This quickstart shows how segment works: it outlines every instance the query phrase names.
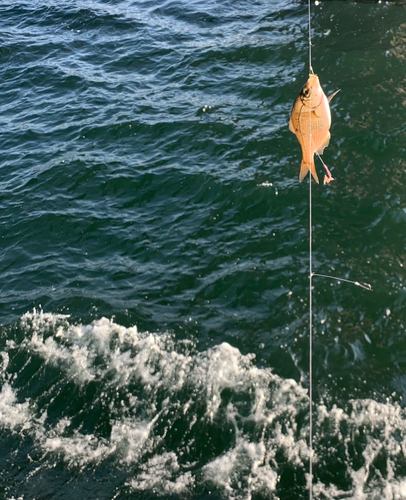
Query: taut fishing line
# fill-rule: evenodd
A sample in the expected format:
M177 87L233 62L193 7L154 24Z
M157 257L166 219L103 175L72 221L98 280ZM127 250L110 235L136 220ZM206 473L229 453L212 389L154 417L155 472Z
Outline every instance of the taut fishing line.
M312 262L312 176L310 172L309 177L309 483L309 499L313 500L313 299L312 295L313 283L313 277L318 277L346 282L362 288L365 290L372 291L371 285L369 284L329 275L313 273ZM308 34L309 56L309 76L314 74L312 66L312 52L311 29L311 0L308 0ZM310 126L309 151L312 151L312 113L310 110L310 118L309 122ZM317 151L315 152L322 163L328 174L328 182L333 179L327 167Z
M312 266L312 175L309 173L309 455L309 499L313 500L313 381L313 356L312 319L313 315L312 308L312 281L313 277ZM311 55L311 49L312 45L311 40L311 2L308 0L308 5L309 53L309 77L313 72ZM310 128L309 151L311 151L312 147L311 110L310 112Z

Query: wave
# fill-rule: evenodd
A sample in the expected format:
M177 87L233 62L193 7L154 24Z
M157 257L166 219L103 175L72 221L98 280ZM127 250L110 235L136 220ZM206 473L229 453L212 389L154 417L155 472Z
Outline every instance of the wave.
M88 324L73 323L67 315L50 314L35 310L24 315L15 327L3 329L0 374L3 382L0 397L0 421L2 448L13 454L25 455L22 484L29 478L34 491L37 486L34 478L48 477L54 467L63 467L69 477L83 478L88 474L109 468L121 477L118 485L112 478L107 488L120 494L150 495L160 497L185 495L189 498L201 498L202 494L236 499L255 498L286 498L289 493L296 498L305 498L308 464L308 397L306 388L296 381L279 377L269 368L257 368L254 354L243 354L227 342L202 351L193 339L175 339L174 334L141 332L135 327L124 327L105 317ZM395 403L362 399L350 400L344 408L318 401L314 409L316 424L314 437L315 481L315 497L336 499L403 498L406 490L406 480L402 478L405 465L406 447L406 427L405 410Z

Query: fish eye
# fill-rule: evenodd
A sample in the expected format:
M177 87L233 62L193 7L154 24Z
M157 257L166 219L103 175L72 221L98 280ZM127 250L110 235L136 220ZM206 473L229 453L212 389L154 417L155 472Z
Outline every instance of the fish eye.
M310 90L308 88L304 88L306 89L303 89L303 96L305 97L309 97L310 95Z

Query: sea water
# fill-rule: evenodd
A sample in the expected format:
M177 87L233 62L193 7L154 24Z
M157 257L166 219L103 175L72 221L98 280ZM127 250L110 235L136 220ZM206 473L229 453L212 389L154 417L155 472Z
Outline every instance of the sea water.
M309 443L309 299L308 182L299 183L300 146L288 127L290 108L308 76L307 3L294 0L250 1L14 1L0 3L0 168L0 496L6 500L221 499L308 499ZM345 282L313 277L314 343L314 497L318 499L399 500L406 498L406 345L405 341L406 191L406 83L405 79L406 11L402 2L346 2L337 0L312 3L313 66L327 95L340 88L332 103L332 139L323 156L335 179L329 186L313 185L313 272L372 284L372 293Z

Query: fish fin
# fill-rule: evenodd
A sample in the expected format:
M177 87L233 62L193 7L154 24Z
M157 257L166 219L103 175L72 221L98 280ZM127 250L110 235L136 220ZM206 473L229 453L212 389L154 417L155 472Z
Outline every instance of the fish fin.
M322 155L325 148L329 145L330 138L331 136L329 131L328 134L326 138L321 145L316 151L319 155Z
M338 89L338 90L331 94L328 98L328 102L330 103L333 98L341 89Z
M318 184L319 184L319 180L317 174L314 161L311 162L311 165L310 163L305 161L306 160L302 160L300 173L299 176L300 183L304 179L308 172L309 171L310 171L313 177Z
M295 134L296 134L296 132L293 125L292 119L290 119L289 124L289 130Z
M317 184L319 184L319 181L317 173L315 168L315 164L314 161L312 161L311 166L311 173L313 177Z

